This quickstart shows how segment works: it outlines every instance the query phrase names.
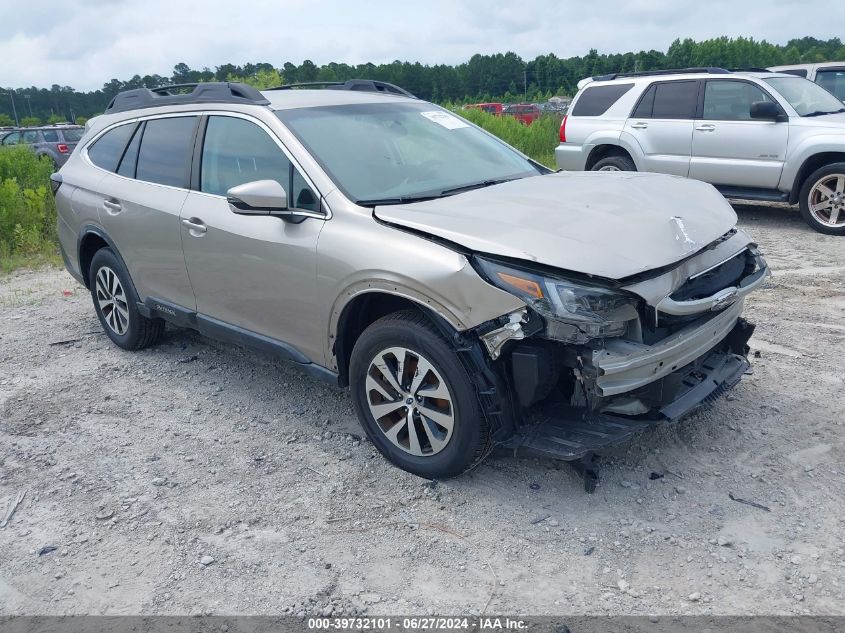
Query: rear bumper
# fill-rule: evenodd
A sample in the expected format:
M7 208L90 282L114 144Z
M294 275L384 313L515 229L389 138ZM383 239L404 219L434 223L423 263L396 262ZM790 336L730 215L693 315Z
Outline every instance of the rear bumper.
M589 153L589 149L582 145L570 143L560 143L555 150L555 158L557 166L561 169L567 171L583 171L586 163L586 158Z
M695 409L718 398L735 386L750 366L747 356L747 342L755 327L742 319L733 319L732 326L711 350L681 367L626 394L651 404L646 414L631 416L596 412L559 402L549 403L536 408L524 426L504 444L506 448L552 458L574 461L588 454L629 439L633 435L656 425L679 420Z

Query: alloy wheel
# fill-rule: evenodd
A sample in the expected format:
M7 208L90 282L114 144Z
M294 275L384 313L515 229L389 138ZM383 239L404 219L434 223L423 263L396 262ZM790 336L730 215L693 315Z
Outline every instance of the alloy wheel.
M119 336L125 334L129 325L129 314L126 294L117 275L111 268L104 266L98 270L96 277L96 297L99 308L109 328Z
M814 219L826 226L834 228L845 227L845 174L830 174L819 179L812 187L809 194L809 210Z
M443 450L451 439L455 421L452 395L443 378L431 362L419 353L404 347L390 347L378 353L369 365L365 386L367 402L369 409L379 428L393 445L414 456L431 456Z
M621 171L619 168L613 165L606 165L596 170L602 172L602 171L609 172L616 172Z

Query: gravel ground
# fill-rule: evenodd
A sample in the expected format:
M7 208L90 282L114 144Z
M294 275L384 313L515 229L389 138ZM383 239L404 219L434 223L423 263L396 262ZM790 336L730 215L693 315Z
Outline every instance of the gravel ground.
M0 614L353 614L442 613L621 614L844 614L845 452L845 240L809 231L793 209L742 205L739 222L757 238L776 274L749 302L747 314L759 327L752 341L755 370L726 398L677 425L652 431L604 456L599 489L588 496L567 464L496 456L465 477L432 485L388 465L362 436L346 392L318 383L288 366L183 331L169 330L161 346L135 354L119 350L102 335L87 293L62 270L22 272L0 279L0 517L20 492L27 492L7 527L0 529ZM766 506L766 510L732 500L728 494Z

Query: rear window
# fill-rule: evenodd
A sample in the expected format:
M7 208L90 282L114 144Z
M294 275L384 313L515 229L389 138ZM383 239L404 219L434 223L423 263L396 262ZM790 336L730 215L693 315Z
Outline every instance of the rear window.
M93 143L88 150L88 157L95 165L105 170L113 172L116 168L134 128L136 124L132 123L118 126L107 132Z
M634 86L631 82L627 84L618 84L599 86L587 87L577 101L571 114L575 116L599 116L605 113L620 97L626 93Z
M805 69L792 69L788 70L776 71L781 73L788 74L804 78L807 78L809 72Z
M675 81L657 84L651 116L654 119L694 119L697 107L698 97L698 81Z
M59 139L58 134L55 130L42 130L42 134L45 142L58 142Z
M83 127L78 129L67 129L62 131L62 134L66 142L73 143L79 142L83 135L84 131Z
M193 139L196 117L191 116L147 120L137 160L136 179L176 187L188 187L188 174L193 147Z

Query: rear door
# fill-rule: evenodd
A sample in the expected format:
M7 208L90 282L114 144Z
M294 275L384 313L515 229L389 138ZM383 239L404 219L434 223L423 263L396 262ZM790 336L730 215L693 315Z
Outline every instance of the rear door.
M694 120L698 101L699 80L676 80L672 81L654 83L645 91L624 127L623 133L631 140L639 144L642 150L645 170L687 177L689 173L690 158Z
M199 117L193 114L152 118L115 129L115 139L100 151L97 145L109 140L105 135L97 140L87 152L90 160L96 164L101 159L101 167L110 171L97 188L101 198L100 218L104 229L117 245L142 301L151 296L193 310L196 304L186 269L181 244L180 212L188 194L191 158ZM112 144L118 149L118 160L115 164Z
M789 127L788 121L751 120L750 113L752 103L762 101L776 102L768 93L752 82L733 79L707 79L705 83L701 114L695 122L689 176L717 185L775 189L779 183L787 147Z

